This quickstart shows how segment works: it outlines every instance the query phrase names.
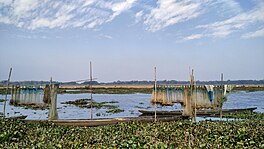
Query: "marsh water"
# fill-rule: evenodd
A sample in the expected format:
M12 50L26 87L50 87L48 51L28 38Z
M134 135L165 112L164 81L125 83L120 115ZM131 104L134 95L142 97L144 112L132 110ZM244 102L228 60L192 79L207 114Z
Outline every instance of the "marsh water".
M141 113L137 110L144 109L149 110L153 110L153 106L150 102L151 94L144 94L139 93L135 94L94 94L93 98L95 102L105 102L116 101L111 105L117 105L119 109L124 110L124 112L116 113L106 113L107 109L103 108L99 109L93 108L93 118L104 118L127 117L138 117ZM242 91L238 92L234 92L228 95L228 100L224 103L223 108L246 108L257 107L256 112L260 112L264 113L264 91L252 92L247 92ZM86 98L90 98L90 94L58 94L57 101L57 107L58 111L59 119L90 119L90 109L86 108L79 108L78 106L67 104L62 104L62 102L71 101L78 99ZM23 107L17 107L9 105L10 96L8 96L6 111L8 117L14 116L27 115L27 119L42 120L48 118L48 110L37 110L27 109ZM180 104L175 104L172 106L168 106L164 107L158 106L157 110L181 110L182 108ZM3 112L4 102L0 102L0 112ZM4 95L0 95L0 99L4 99L5 97Z

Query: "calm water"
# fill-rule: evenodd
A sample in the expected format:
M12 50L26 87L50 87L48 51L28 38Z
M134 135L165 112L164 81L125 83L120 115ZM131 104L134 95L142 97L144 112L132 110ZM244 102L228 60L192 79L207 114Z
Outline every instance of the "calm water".
M107 109L93 109L93 118L102 118L125 117L136 117L140 115L139 109L153 110L153 107L150 102L151 94L96 94L92 96L96 102L111 101L115 101L119 102L112 105L118 105L120 109L126 110L123 112L114 114L110 113L106 113ZM260 91L258 92L235 92L228 95L228 100L224 104L223 108L242 108L257 107L256 111L264 113L264 91ZM60 102L71 101L82 98L89 98L91 94L64 94L62 95L58 95L58 99L57 103L58 107L58 114L60 119L86 119L90 118L90 109L82 108L73 105L63 104ZM34 110L26 109L22 107L17 107L11 106L7 103L7 110L8 116L28 115L27 119L47 119L48 114L48 110ZM182 107L178 104L173 105L175 106L169 107L158 107L158 110L178 110ZM0 101L0 112L3 112L4 103ZM0 99L4 99L4 95L0 95ZM97 112L101 114L101 116L96 116ZM10 95L7 99L9 100Z

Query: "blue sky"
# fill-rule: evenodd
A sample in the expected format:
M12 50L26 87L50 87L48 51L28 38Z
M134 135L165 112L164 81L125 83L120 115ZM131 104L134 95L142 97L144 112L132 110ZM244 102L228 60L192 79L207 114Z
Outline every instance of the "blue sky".
M67 0L0 0L0 80L7 79L9 68L13 67L12 80L48 80L50 76L59 81L69 81L89 78L89 62L93 61L93 73L99 82L107 82L119 80L153 80L154 66L157 66L157 80L188 80L189 67L194 68L196 80L220 80L220 73L225 73L225 79L264 79L264 0L239 0L151 0L147 1L137 0L79 0L75 1Z

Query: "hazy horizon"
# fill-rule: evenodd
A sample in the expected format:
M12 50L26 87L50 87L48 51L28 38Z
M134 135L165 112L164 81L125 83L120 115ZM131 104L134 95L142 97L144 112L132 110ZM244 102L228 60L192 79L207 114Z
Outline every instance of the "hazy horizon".
M47 80L51 77L55 80L66 82L85 79L89 79L89 62L93 62L93 76L100 82L110 82L120 80L154 80L154 67L157 66L157 80L189 80L189 67L193 68L196 80L220 80L220 74L224 72L224 80L264 80L264 2L260 0L239 1L233 0L206 0L194 1L184 0L180 1L174 0L151 0L147 2L136 0L101 1L91 0L69 1L54 1L48 0L44 2L39 0L0 0L0 80L7 80L9 68L13 68L11 80Z

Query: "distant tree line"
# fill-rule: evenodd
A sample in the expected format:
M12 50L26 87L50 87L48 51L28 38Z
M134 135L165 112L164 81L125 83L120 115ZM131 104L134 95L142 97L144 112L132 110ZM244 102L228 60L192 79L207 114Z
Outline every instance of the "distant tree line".
M229 80L221 82L222 81L201 81L199 80L195 82L199 85L211 84L214 85L227 84L242 85L253 84L260 85L264 85L264 80ZM99 84L121 85L149 85L154 84L154 81L140 81L134 80L136 81L116 81L108 83L101 83ZM169 80L161 80L157 81L157 84L187 84L191 83L189 81L185 81Z
M54 83L62 85L88 85L92 84L93 85L150 85L154 84L154 81L145 81L147 80L140 81L136 80L130 81L121 81L117 80L119 81L110 82L108 83L93 81L92 82L88 81L82 83L72 82L61 82L55 81L51 82ZM196 83L199 85L210 84L214 85L225 84L246 85L249 84L261 85L264 85L264 80L229 80L221 82L222 81L199 81L199 79ZM10 83L10 85L31 86L41 86L51 83L48 81L15 81ZM189 84L189 81L185 81L169 80L160 80L156 82L159 84L169 84L167 85L174 84ZM6 79L2 81L0 81L0 86L5 86L7 83Z

